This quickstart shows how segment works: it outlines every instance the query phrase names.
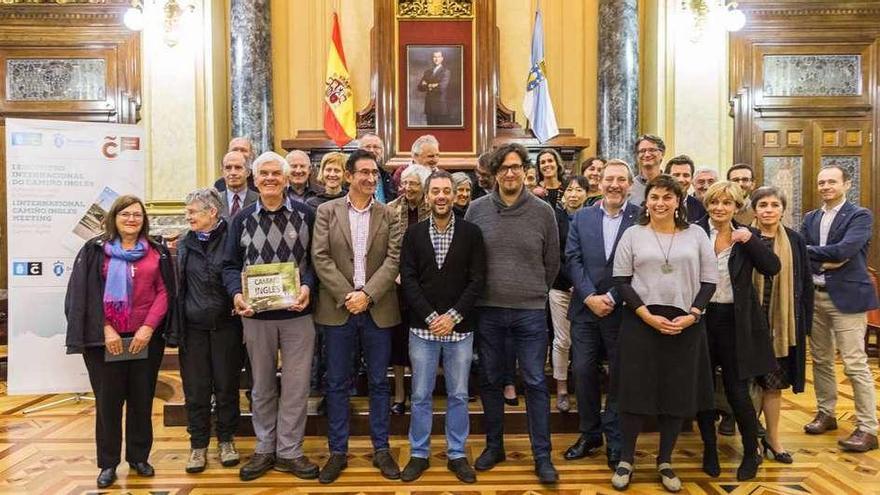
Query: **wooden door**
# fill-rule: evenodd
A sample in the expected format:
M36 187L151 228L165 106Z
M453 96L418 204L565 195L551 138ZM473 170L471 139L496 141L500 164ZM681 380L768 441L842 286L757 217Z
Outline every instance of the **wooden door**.
M754 155L752 162L755 165L757 184L777 186L785 195L789 203L782 221L791 228L798 229L806 205L810 204L809 195L813 165L813 138L812 121L805 119L758 119L752 136Z

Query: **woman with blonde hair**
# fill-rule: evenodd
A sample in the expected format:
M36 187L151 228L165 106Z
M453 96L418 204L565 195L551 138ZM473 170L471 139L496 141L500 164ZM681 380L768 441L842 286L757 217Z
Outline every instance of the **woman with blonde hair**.
M346 185L344 179L345 164L347 159L347 155L339 152L331 152L323 155L318 171L316 179L324 188L323 191L307 199L305 203L314 208L315 208L328 201L344 196L347 191Z

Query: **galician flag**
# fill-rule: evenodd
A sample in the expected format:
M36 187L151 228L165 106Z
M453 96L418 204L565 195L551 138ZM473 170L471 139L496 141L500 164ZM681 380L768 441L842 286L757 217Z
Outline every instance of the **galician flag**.
M531 125L532 131L540 142L545 142L559 134L556 118L549 93L549 86L546 78L543 46L544 34L540 5L536 11L531 50L531 66L528 74L526 91L523 102L523 110Z
M337 13L333 13L333 21L332 38L327 61L324 102L324 130L337 145L341 147L348 143L356 137L356 117L352 89L343 49Z

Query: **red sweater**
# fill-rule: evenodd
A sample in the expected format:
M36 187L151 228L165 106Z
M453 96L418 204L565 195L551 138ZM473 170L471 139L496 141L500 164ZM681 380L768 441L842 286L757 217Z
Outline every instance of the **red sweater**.
M132 310L128 329L115 329L117 333L129 335L134 333L143 325L149 326L155 330L161 323L168 309L168 297L159 267L159 254L154 248L150 247L146 255L139 260L133 263L132 296ZM110 258L105 255L102 270L102 276L106 279Z

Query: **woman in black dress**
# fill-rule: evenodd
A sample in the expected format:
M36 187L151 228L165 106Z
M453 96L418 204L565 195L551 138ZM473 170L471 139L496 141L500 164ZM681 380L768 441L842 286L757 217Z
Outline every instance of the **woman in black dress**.
M803 392L805 383L806 337L810 332L812 324L813 300L813 286L805 241L800 234L782 225L782 219L787 206L787 199L777 187L761 187L751 194L751 203L756 215L754 226L759 229L761 239L780 260L780 272L774 277L755 272L753 279L764 312L770 325L771 341L778 366L776 370L758 378L757 382L763 389L762 411L765 417L767 436L761 439L765 456L783 464L792 464L793 458L781 445L778 426L780 415L782 390L791 388L795 394Z
M718 275L715 257L708 239L699 227L687 224L684 204L685 194L674 178L661 174L649 182L646 188L646 203L635 226L626 230L619 241L614 260L614 277L620 296L627 307L623 314L619 338L619 372L611 387L617 387L622 438L621 460L612 478L612 486L621 491L628 486L633 472L634 454L637 438L647 417L656 417L660 432L660 447L656 465L664 488L673 492L681 490L681 482L672 469L671 456L683 420L712 405L711 372L705 328L700 317L714 290Z
M756 414L749 395L749 379L765 375L776 368L766 319L752 281L754 269L767 276L777 275L780 268L779 258L761 241L758 231L738 224L732 217L744 205L742 189L728 180L714 183L707 191L703 200L709 215L697 222L708 234L717 256L719 281L706 313L706 324L713 367L720 364L725 393L741 433L743 445L743 458L737 470L737 480L742 481L754 478L759 464L757 437L758 424ZM712 477L720 475L715 430L715 412L712 407L699 413L697 419L704 445L703 470Z

